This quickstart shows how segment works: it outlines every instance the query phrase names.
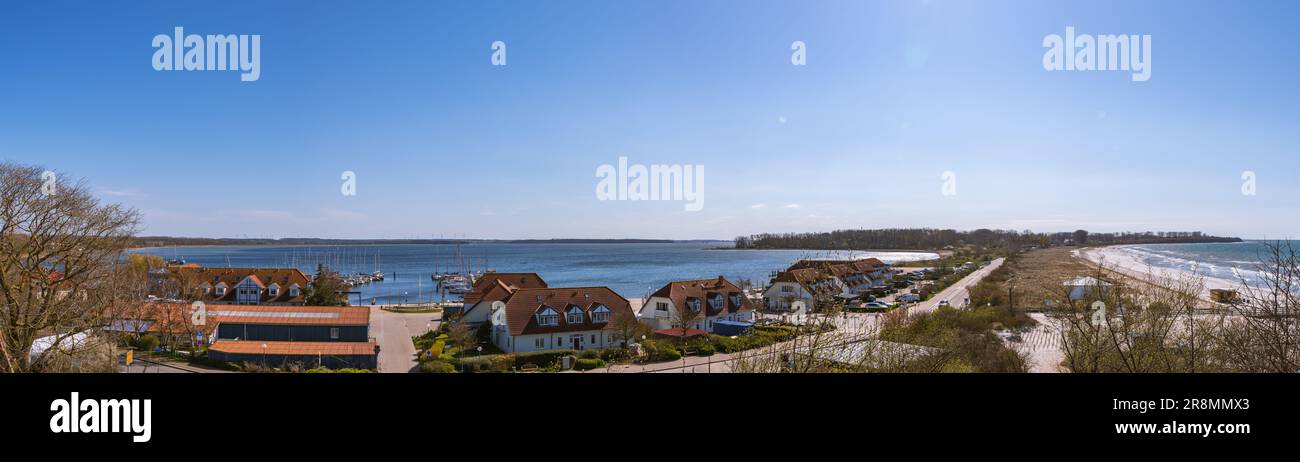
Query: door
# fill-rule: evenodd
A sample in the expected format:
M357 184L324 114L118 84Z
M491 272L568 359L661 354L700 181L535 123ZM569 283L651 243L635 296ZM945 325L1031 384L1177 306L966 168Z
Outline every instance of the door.
M571 338L571 344L573 349L578 350L583 350L583 335L572 335Z

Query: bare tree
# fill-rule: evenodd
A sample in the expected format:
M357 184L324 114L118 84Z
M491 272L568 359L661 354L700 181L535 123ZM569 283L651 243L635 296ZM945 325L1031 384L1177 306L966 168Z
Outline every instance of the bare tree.
M1289 241L1267 242L1257 273L1262 276L1259 281L1251 281L1239 275L1243 293L1240 300L1230 305L1228 316L1219 332L1219 339L1222 344L1220 356L1230 370L1249 372L1273 372L1290 373L1300 371L1300 253Z
M457 348L463 354L474 348L477 343L476 332L463 322L456 322L449 325L447 333L449 343Z
M1205 302L1199 298L1204 286L1203 277L1174 278L1158 275L1151 271L1143 278L1130 278L1099 264L1094 270L1091 286L1080 289L1059 285L1052 292L1053 316L1063 324L1060 333L1065 367L1072 372L1117 372L1140 373L1175 372L1209 372L1222 370L1214 355L1219 348L1214 334L1222 326L1221 317L1203 309Z
M613 331L613 338L626 344L635 343L641 336L649 334L650 327L641 322L631 310L615 312L608 328Z
M58 182L57 175L34 166L0 163L0 304L0 371L25 372L34 368L29 356L35 339L49 336L51 344L62 346L76 335L106 325L125 303L139 303L117 285L122 280L115 275L119 268L118 262L137 230L139 220L138 213L115 204L101 205L83 182Z

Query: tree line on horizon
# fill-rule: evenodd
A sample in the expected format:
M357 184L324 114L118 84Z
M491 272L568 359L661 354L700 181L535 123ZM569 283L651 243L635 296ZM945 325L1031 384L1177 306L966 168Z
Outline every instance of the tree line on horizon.
M951 229L915 228L890 228L886 229L863 229L802 233L766 233L735 237L735 247L741 249L802 249L835 250L896 249L907 250L934 250L949 247L975 246L985 248L1003 248L1015 250L1031 247L1043 247L1065 245L1108 245L1131 244L1241 242L1241 238L1211 236L1199 231L1191 232L1139 232L1091 233L1085 230L1077 230L1072 232L1038 233L1028 230L1023 231L982 229L963 231Z

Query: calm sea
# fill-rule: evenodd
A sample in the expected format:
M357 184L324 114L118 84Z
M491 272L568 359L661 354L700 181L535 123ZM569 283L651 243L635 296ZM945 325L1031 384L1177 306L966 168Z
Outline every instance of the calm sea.
M712 278L721 275L733 281L747 277L756 284L766 283L772 272L784 269L801 258L852 258L875 257L887 262L936 258L937 254L917 252L866 252L779 250L713 250L732 245L725 241L646 244L533 244L477 243L459 245L460 261L476 272L488 268L503 272L537 272L552 287L581 286L607 286L627 298L639 298L673 280ZM353 303L368 304L372 298L381 303L415 302L442 299L430 276L435 273L458 271L457 245L419 245L287 246L203 246L136 249L132 252L158 255L167 259L180 259L210 267L296 267L309 274L315 273L317 263L327 263L334 269L346 274L381 271L386 275L386 280L353 288L361 294L352 296Z
M1123 246L1122 250L1155 268L1167 268L1186 271L1194 271L1207 276L1231 280L1238 280L1238 275L1252 282L1257 279L1262 259L1266 257L1265 241L1246 241L1238 243L1168 244ZM1300 241L1288 241L1299 250Z

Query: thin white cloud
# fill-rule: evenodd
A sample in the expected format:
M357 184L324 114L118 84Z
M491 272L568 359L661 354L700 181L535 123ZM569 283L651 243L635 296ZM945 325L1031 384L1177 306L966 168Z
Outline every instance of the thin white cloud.
M758 203L751 205L749 208L757 210L762 209L766 207L766 204L762 203Z
M798 209L802 207L800 204L788 204L784 206L784 207L788 209Z
M99 193L106 196L119 197L142 197L145 195L137 189L101 189Z

